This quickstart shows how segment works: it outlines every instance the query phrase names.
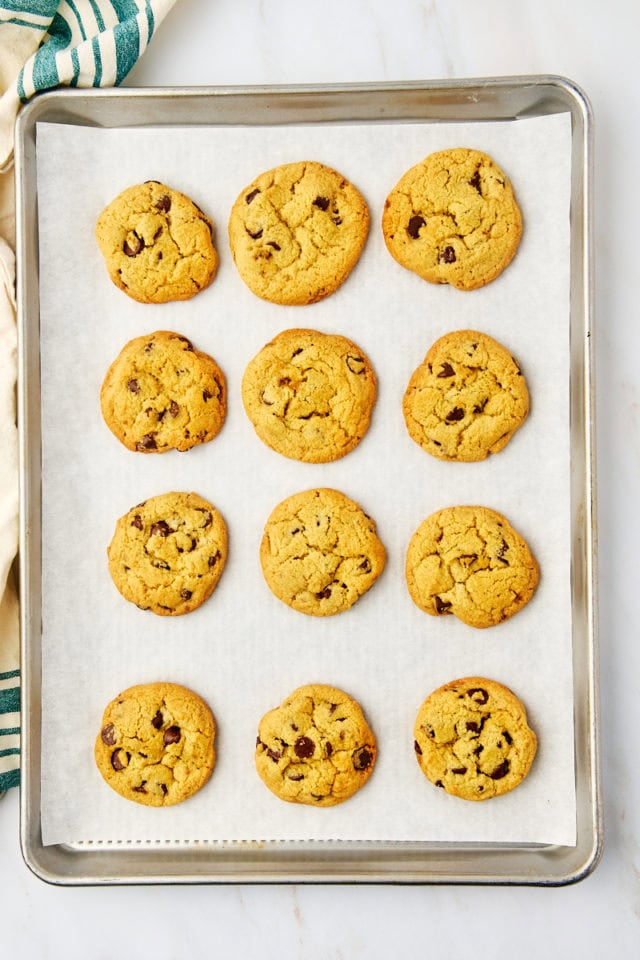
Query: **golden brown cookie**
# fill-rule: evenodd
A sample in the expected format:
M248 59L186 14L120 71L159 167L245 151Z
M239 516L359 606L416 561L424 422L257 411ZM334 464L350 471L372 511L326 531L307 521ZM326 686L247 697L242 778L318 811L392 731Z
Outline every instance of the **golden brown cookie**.
M360 506L340 492L332 489L320 488L297 493L281 502L272 512L266 523L260 550L260 558L265 579L275 596L294 609L313 616L327 616L346 611L374 584L384 568L386 556L384 547L377 535L374 521L366 515Z
M366 720L359 703L343 691L328 685L312 684L297 689L278 707L268 712L260 722L255 754L256 771L269 789L282 800L316 806L333 806L349 798L365 784L373 771L377 754L376 739Z
M109 368L103 383L100 396L102 414L107 426L123 445L131 450L146 453L162 453L172 449L184 451L214 438L222 427L226 412L226 386L224 376L212 357L196 349L187 338L169 331L158 331L129 341Z
M95 234L110 277L117 286L133 299L146 304L189 299L212 282L217 272L218 260L212 237L213 223L193 201L183 194L157 181L149 181L125 189L103 210L97 221Z
M265 346L247 366L242 383L242 396L246 412L261 440L276 452L293 459L313 463L323 463L339 459L351 451L360 441L367 430L376 396L376 377L367 356L356 344L344 337L306 329L290 329L281 333Z
M139 607L162 616L175 616L191 612L207 600L217 585L225 565L227 553L227 533L224 521L219 513L210 503L194 493L171 492L150 498L134 507L118 520L113 538L108 548L109 571L117 588L125 598Z
M439 459L468 462L484 460L489 454L501 451L528 416L529 396L527 386L518 363L506 348L486 334L462 329L443 336L432 345L422 363L413 373L403 400L403 411L409 435L426 451Z
M496 681L480 677L470 677L448 683L431 693L420 707L414 729L416 757L425 777L448 793L466 800L481 801L507 793L519 785L529 772L537 750L537 736L528 725L525 707L511 690Z
M512 527L504 516L484 506L455 506L438 511L425 519L413 535L406 555L406 579L410 595L419 608L434 616L453 614L468 625L483 628L498 624L512 616L528 603L535 591L539 577L538 565L526 542Z
M262 173L240 193L231 211L229 222L229 238L234 261L242 279L258 297L278 304L301 305L313 303L333 293L345 280L357 262L365 242L369 226L369 212L365 201L357 189L336 170L314 161L304 161L283 165Z
M504 173L488 155L474 149L456 148L433 153L406 172L387 197L382 220L383 235L390 253L400 264L431 283L447 283L461 290L472 290L493 281L511 261L518 247L522 231L522 218L511 184Z
M215 762L214 738L216 726L211 711L205 702L191 690L173 683L156 682L132 686L121 693L105 707L100 731L95 742L95 760L101 774L110 787L126 799L149 806L169 806L186 800L204 786L211 776Z

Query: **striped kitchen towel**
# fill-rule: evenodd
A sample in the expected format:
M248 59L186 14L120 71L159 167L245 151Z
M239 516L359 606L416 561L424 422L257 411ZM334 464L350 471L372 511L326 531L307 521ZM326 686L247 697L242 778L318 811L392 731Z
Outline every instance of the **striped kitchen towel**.
M15 215L11 174L15 118L21 105L36 93L61 85L76 87L106 87L120 84L145 50L159 24L174 4L174 0L0 0L0 792L19 783L20 741L20 674L17 605L11 570L17 547L17 439L15 416L16 347L13 246Z
M120 84L145 50L156 28L174 4L174 0L29 0L0 0L0 162L0 169L12 150L13 122L20 105L28 100L34 93L60 85L87 87L106 87Z

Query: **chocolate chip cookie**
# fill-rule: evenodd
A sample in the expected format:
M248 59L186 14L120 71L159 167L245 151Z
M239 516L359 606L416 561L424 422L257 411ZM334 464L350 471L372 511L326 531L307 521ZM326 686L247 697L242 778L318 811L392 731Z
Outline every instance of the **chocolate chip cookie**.
M114 536L108 548L109 571L117 588L125 598L139 607L162 616L175 616L191 612L201 605L213 592L223 571L227 555L227 531L223 518L209 502L194 493L171 492L153 497L137 505L117 521Z
M212 283L217 271L218 258L213 239L213 221L187 196L157 181L147 182L127 188L106 206L98 218L95 233L111 280L132 299L146 304L189 299Z
M375 522L366 515L359 505L337 490L318 488L294 494L278 504L267 520L260 549L260 559L265 580L275 596L294 609L312 616L328 616L346 611L375 583L384 568L386 556L385 549L377 535Z
M520 241L522 230L522 217L512 186L505 174L489 156L475 149L457 148L431 154L404 174L386 199L381 226L388 250L400 264L431 283L447 283L461 290L472 290L492 282L513 259Z
M519 785L529 772L537 750L537 736L528 725L525 707L511 690L496 681L480 677L470 677L448 683L431 693L419 709L414 729L416 757L425 777L448 793L466 800L481 801L507 793Z
M121 693L105 707L100 731L95 742L95 761L101 774L110 787L126 799L149 806L168 806L184 801L202 788L211 776L215 762L215 722L210 708L198 695L182 686L167 681L132 686Z
M450 333L437 340L430 348L424 360L412 375L403 400L403 411L409 435L427 452L442 460L471 462L485 459L488 455L502 450L526 418L529 410L529 392L519 364L506 348L488 335L474 331L463 330Z
M367 204L358 190L336 170L314 161L303 161L283 165L262 173L240 193L231 211L229 222L229 237L233 258L241 278L258 297L278 304L303 305L318 301L332 293L344 282L358 260L368 234L369 216Z
M434 617L451 613L470 626L484 628L498 624L511 617L529 602L537 587L539 576L538 565L526 542L513 528L504 516L484 506L455 506L438 511L425 519L413 535L406 555L406 579L410 595L418 607Z
M279 334L256 355L246 368L242 383L242 396L246 412L261 440L272 449L288 458L311 463L323 463L339 459L355 448L367 430L376 396L376 377L368 358L361 348L347 338L306 329L290 329Z
M256 771L269 789L282 800L316 806L333 806L349 798L365 784L373 771L377 753L376 739L357 701L341 690L323 684L311 684L297 689L278 707L268 712L260 722L255 754Z
M226 412L226 384L222 372L212 357L196 349L187 338L171 331L158 331L129 341L110 366L103 383L100 398L102 414L107 426L123 445L130 450L145 453L162 453L172 449L184 451L214 438L222 427Z

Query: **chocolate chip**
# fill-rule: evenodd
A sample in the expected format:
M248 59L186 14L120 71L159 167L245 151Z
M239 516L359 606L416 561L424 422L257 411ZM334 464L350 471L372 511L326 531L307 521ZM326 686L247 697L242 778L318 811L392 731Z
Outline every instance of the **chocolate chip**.
M165 795L166 796L168 792L168 788L165 784L161 783L160 786L164 796Z
M436 595L435 600L436 613L439 615L446 614L450 612L451 602L443 601L440 597Z
M302 774L289 774L287 778L293 781L300 781L304 779L304 775Z
M247 204L250 204L257 195L261 192L260 189L256 188L244 197Z
M269 747L266 751L267 755L276 763L282 756L282 752L272 750Z
M201 512L206 514L206 518L204 524L201 526L205 529L212 524L212 516L211 512L202 508L196 508Z
M475 756L479 756L483 751L484 750L484 746L480 744L475 748L473 752Z
M464 417L464 410L459 407L454 407L450 412L446 414L445 420L448 422L456 422L462 420Z
M341 225L342 224L342 220L339 216L335 216L331 218L333 223L337 226Z
M327 586L321 591L316 594L316 599L320 600L323 599L329 599L331 595L331 589Z
M467 772L467 768L465 767L458 767L454 768L451 768L451 773L459 775L461 775Z
M506 729L505 731L502 731L502 735L506 741L509 746L513 743L513 739Z
M328 209L330 202L329 198L324 197L320 196L316 196L316 198L312 202L313 205L324 211Z
M346 364L350 371L359 376L365 372L365 365L362 357L356 356L348 355L346 359Z
M362 570L366 573L371 572L371 564L369 559L365 558L359 565L357 569Z
M214 567L218 560L219 556L218 554L210 556L209 555L208 562L208 567L210 568Z
M509 761L505 759L489 774L488 774L491 779L496 780L504 778L508 773L510 768Z
M302 347L295 350L292 355L292 359L296 356L303 352L303 348Z
M119 747L111 754L111 763L114 770L120 771L126 768L130 758L130 754ZM124 759L126 756L126 762Z
M482 413L485 407L488 402L488 398L484 398L479 404L474 405L473 409L473 413L478 414Z
M476 703L481 704L487 704L489 697L488 692L482 688L469 688L466 692L469 697L473 699Z
M266 245L277 251L281 250L281 249L280 245L275 242L271 241L266 243L268 244Z
M143 438L136 444L137 450L150 450L157 449L157 446L154 433L150 433L143 436Z
M169 564L165 561L161 559L156 559L152 561L152 565L158 569L167 570L171 569ZM164 609L172 609L169 607L164 607Z
M173 418L177 418L179 411L179 405L173 400L172 400L169 407L169 411L172 417Z
M154 716L151 721L152 726L157 730L161 728L164 722L162 714L159 709Z
M202 393L203 400L206 402L207 401L213 397L213 394L208 391L210 390L205 389Z
M440 780L439 780L435 782L435 786L440 788L444 788L444 785L442 781Z
M325 747L326 756L329 757L331 756L333 752L333 748L331 742L326 742Z
M157 209L163 212L168 212L171 207L171 199L168 195L164 195L157 201L155 205Z
M160 520L152 525L151 530L151 535L158 535L163 537L167 537L172 531L166 521Z
M308 737L304 736L299 736L295 742L294 747L294 751L299 758L308 758L312 757L315 751L315 742Z
M420 228L426 224L425 219L419 215L413 215L410 219L406 229L409 236L413 239L418 239Z
M509 549L508 545L504 539L502 539L500 547L497 552L496 557L504 563L508 565L508 561L504 560L504 555Z
M130 392L134 394L139 394L140 390L139 384L137 379L132 379L128 381L127 386Z
M476 170L472 178L468 181L470 185L474 187L481 196L482 194L480 180L479 170Z
M416 739L415 741L414 739L414 749L417 754L422 755L422 751L420 746Z
M181 728L177 725L172 725L165 730L163 736L163 744L166 745L179 742L181 738Z
M123 251L127 257L136 257L145 247L144 239L138 236L134 231L133 233L131 241L125 241L123 245Z
M476 732L480 732L480 726L478 723L471 721L470 723L469 720L466 724L466 729L469 731Z
M291 723L291 728L296 732L297 732L299 728L298 727L295 723Z
M260 227L257 231L253 232L247 228L245 228L249 236L253 239L258 239L262 237L263 233L263 229L261 228Z
M192 342L187 338L181 335L178 339L185 344L186 344L186 351L190 351L193 352L194 348ZM178 372L182 372L184 371L180 371Z
M370 750L366 747L362 747L355 751L352 758L354 769L361 771L368 769L371 765L373 760L373 756Z
M142 781L140 785L136 787L132 787L132 791L135 792L146 794L148 792L145 788L146 783L147 781L145 780L143 781Z
M192 591L191 591L187 589L182 589L180 593L181 598L186 601L188 601L192 596Z
M448 264L456 262L456 256L454 248L451 246L446 246L440 255L440 260L443 262Z
M101 738L103 742L107 745L114 745L116 741L115 729L113 724L108 724L102 729L101 734Z
M144 529L143 528L143 524L141 516L137 513L130 524L140 530Z
M441 365L441 371L437 375L438 378L449 378L454 376L455 372L452 366L447 361Z

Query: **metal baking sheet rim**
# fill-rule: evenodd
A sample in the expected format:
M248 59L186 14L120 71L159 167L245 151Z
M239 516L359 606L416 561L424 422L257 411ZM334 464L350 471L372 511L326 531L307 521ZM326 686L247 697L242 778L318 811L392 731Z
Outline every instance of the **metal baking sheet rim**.
M64 885L164 883L409 883L566 885L581 880L594 870L602 854L603 828L600 781L597 635L595 451L593 360L592 111L585 93L572 81L553 75L373 84L99 90L60 90L39 95L23 109L16 124L17 276L18 318L18 411L20 482L20 565L22 677L22 749L21 848L26 865L43 881ZM41 490L38 251L35 136L37 121L113 126L226 123L390 122L428 122L505 120L568 111L572 117L570 384L571 399L572 569L575 748L576 757L577 838L575 846L506 846L418 842L272 841L264 843L86 844L43 846L40 825L41 638L40 529Z

